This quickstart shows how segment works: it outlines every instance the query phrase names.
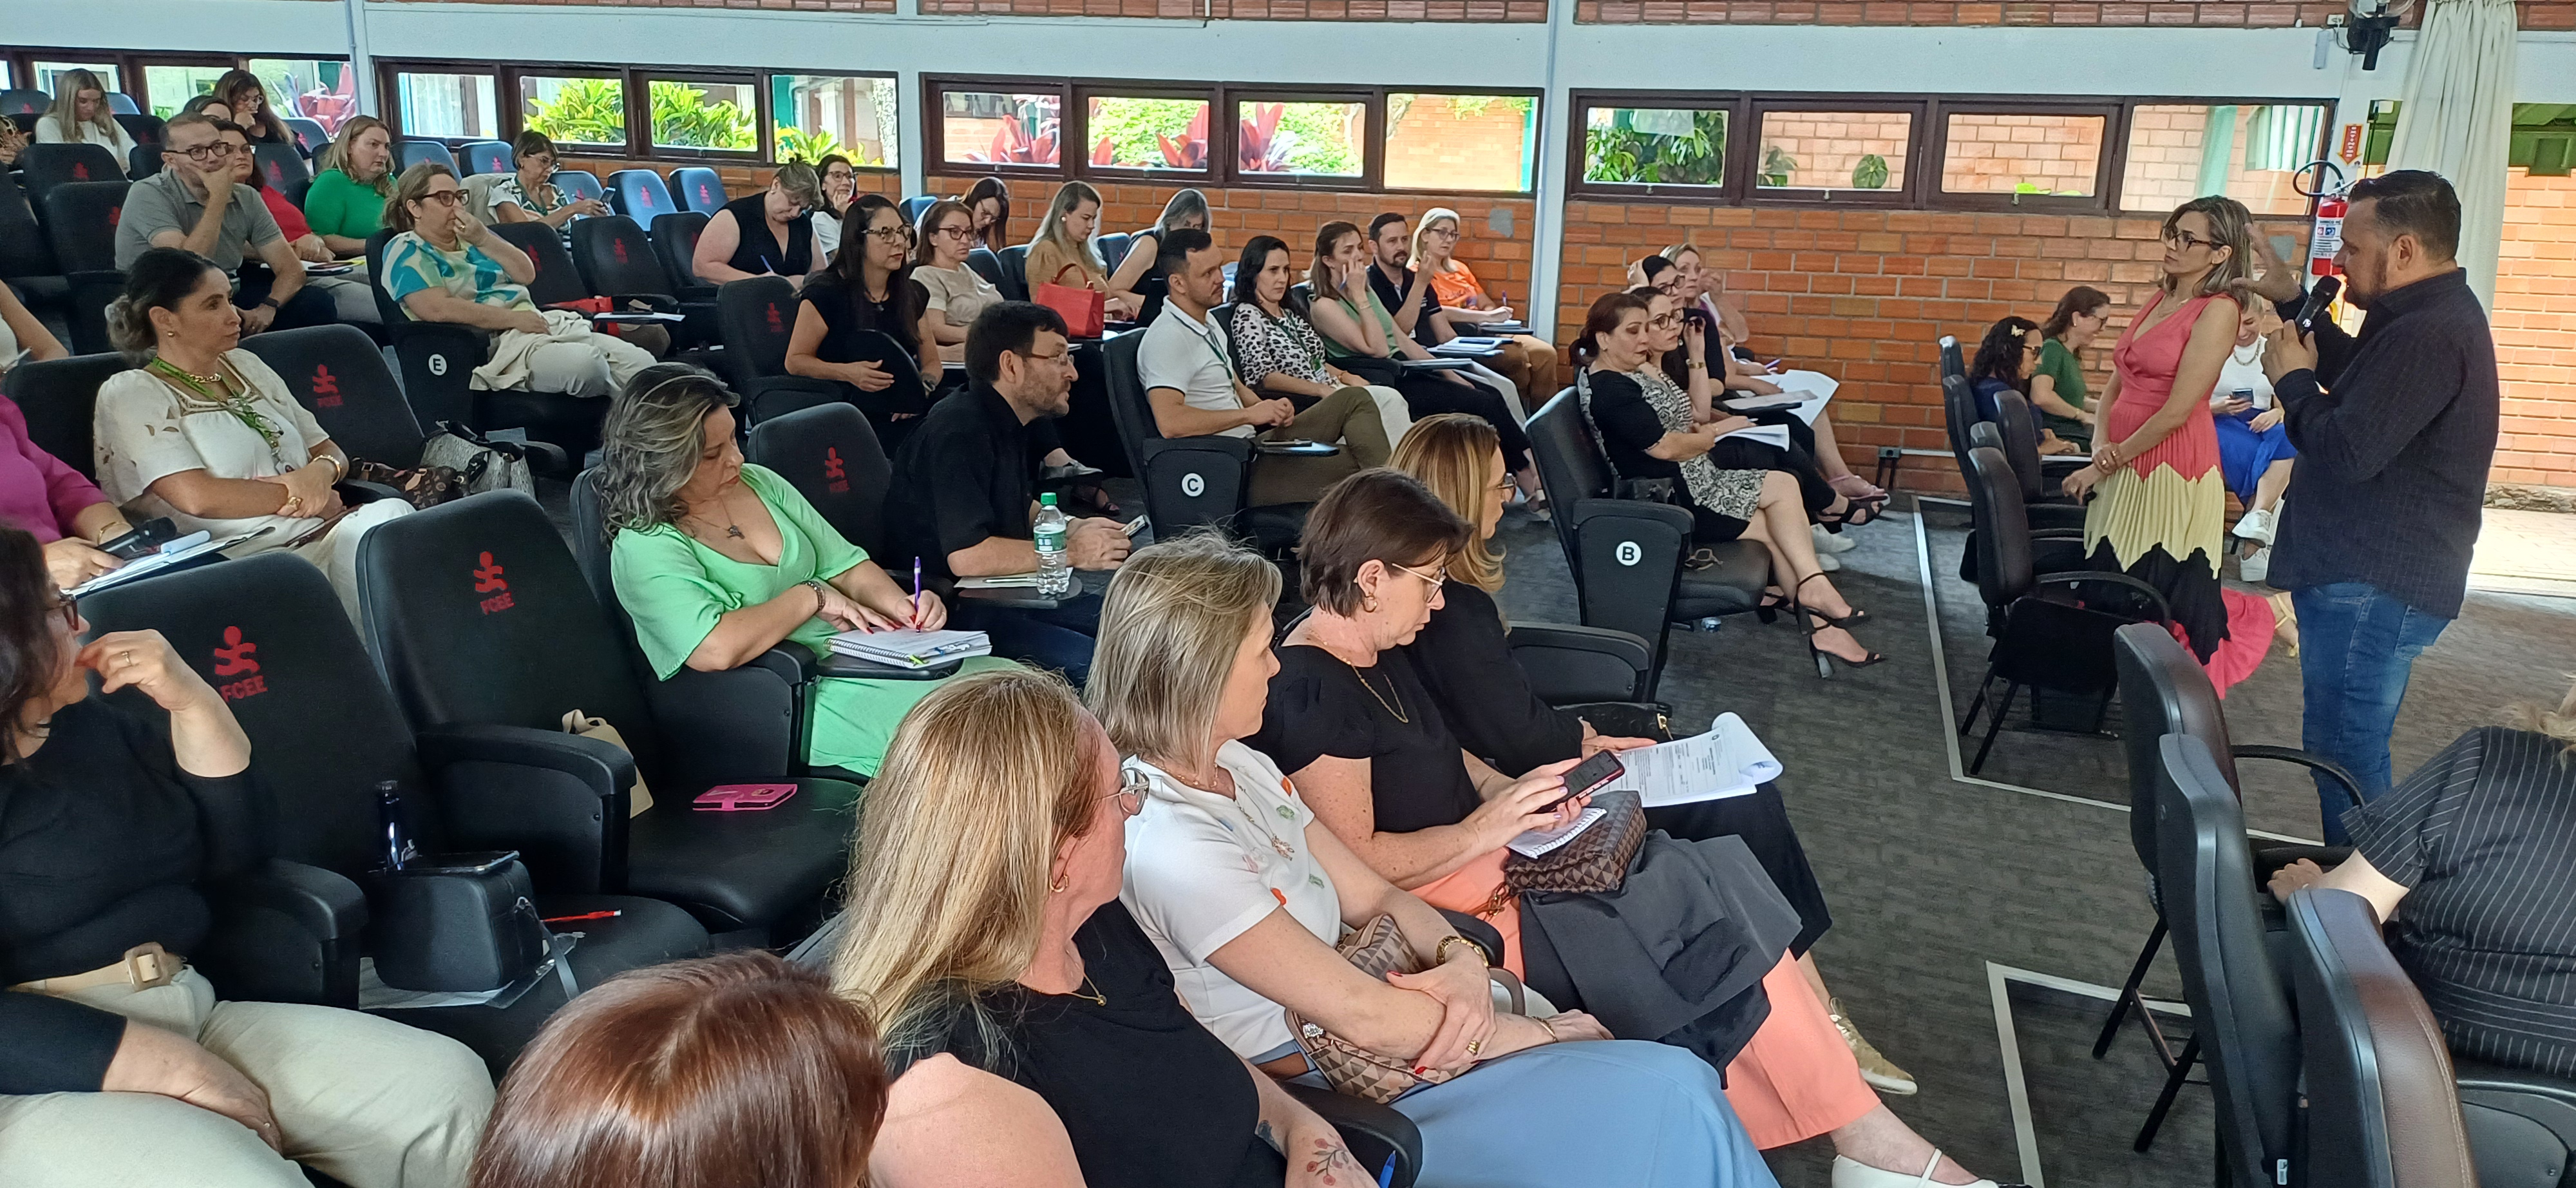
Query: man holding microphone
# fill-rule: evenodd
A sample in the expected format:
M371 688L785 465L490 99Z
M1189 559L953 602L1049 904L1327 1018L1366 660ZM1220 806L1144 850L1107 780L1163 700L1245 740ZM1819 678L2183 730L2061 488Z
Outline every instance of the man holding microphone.
M2414 660L2460 613L2499 424L2498 365L2485 311L2455 259L2462 209L2450 183L2430 171L2403 170L2355 183L2336 264L2346 278L2345 298L2368 312L2357 336L2319 316L2307 337L2296 323L2301 278L2257 237L2267 270L2252 290L2279 303L2286 323L2272 334L2265 361L2301 459L2284 501L2269 579L2292 593L2302 644L2305 749L2339 762L2354 775L2366 800L2392 787L2388 742ZM2347 841L2341 817L2353 804L2339 784L2317 776L2326 842Z

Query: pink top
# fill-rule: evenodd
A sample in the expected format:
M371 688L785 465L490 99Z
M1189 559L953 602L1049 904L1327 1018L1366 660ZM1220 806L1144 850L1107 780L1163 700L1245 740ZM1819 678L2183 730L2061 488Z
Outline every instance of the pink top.
M22 410L12 401L0 396L0 521L33 533L41 544L64 538L80 510L108 501L97 487L71 467L31 442Z
M2114 442L2127 438L2167 403L2194 323L2216 296L2197 297L2141 335L2138 331L2165 296L2159 290L2133 320L2116 344L2111 358L2120 383L2118 395L2106 413L2106 435L2099 440ZM2196 479L2220 466L2213 420L2207 405L2207 392L2198 393L2183 425L2127 465L2143 478L2160 463L2168 466L2185 479Z

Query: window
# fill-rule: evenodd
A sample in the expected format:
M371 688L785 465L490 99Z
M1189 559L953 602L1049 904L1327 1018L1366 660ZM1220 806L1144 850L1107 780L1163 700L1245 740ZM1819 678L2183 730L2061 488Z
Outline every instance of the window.
M1138 169L1161 172L1206 172L1211 168L1209 127L1210 103L1207 98L1190 98L1087 95L1085 99L1085 134L1090 141L1087 162L1093 168Z
M1583 108L1582 182L1645 187L1649 194L1665 194L1682 187L1705 187L1712 193L1727 182L1730 112L1723 108L1603 107Z
M575 77L520 74L517 79L521 127L545 134L560 147L582 146L624 149L628 142L625 81L616 77Z
M1534 189L1537 102L1533 97L1390 92L1386 97L1382 184L1387 188L1449 191L1520 192Z
M147 64L141 68L150 114L166 119L176 115L187 102L196 96L211 93L219 79L232 68L227 65L175 65Z
M1236 150L1237 173L1247 177L1361 178L1364 173L1365 122L1368 104L1363 101L1268 101L1241 99L1235 105L1238 122Z
M2107 115L1960 112L1951 110L1944 115L1941 190L1947 194L1988 194L2033 197L2091 198L2097 193Z
M1874 191L1901 200L1908 187L1909 152L1915 124L1913 113L1899 110L1858 111L1775 108L1759 112L1758 154L1752 171L1756 191L1771 197L1802 197L1852 201Z
M267 89L272 109L281 115L313 119L334 137L342 123L356 113L356 78L347 63L334 60L253 58L244 67L261 78ZM157 85L153 91L156 109L162 101Z
M685 149L727 153L756 154L760 147L756 85L749 80L703 80L658 78L645 81L650 113L650 144L657 149Z
M892 168L898 165L895 79L885 77L771 74L769 80L774 136L774 159L801 159L811 163L836 153L850 159L856 166Z
M494 75L469 73L398 72L394 75L395 107L399 115L397 126L403 137L455 140L488 140L500 137L500 116Z
M1062 164L1060 145L1063 93L942 89L937 96L939 159L952 164L1058 167Z
M2325 152L2326 108L2315 104L2149 104L2132 109L2119 204L2123 210L2161 213L2203 194L2223 194L2244 203L2256 215L2302 215L2309 204L2292 183L2299 169Z
M109 91L121 91L125 90L122 70L114 63L49 61L38 60L33 63L34 87L50 95L58 93L61 88L59 75L74 70L87 70L97 75Z

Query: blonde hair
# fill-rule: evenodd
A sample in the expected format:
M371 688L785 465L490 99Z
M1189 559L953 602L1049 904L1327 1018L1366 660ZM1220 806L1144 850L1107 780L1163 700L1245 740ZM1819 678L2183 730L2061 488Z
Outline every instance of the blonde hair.
M2231 198L2214 195L2195 199L2176 208L2162 224L2161 233L2172 233L2184 214L2199 213L2209 222L2214 246L2230 249L2228 256L2211 267L2193 297L2226 294L2240 282L2250 279L2252 262L2252 218L2245 205ZM2169 276L2158 283L2168 292L2172 292L2173 278Z
M1418 265L1423 258L1423 238L1433 225L1443 220L1448 221L1455 230L1463 230L1463 222L1456 211L1442 207L1433 207L1424 212L1414 229L1410 249L1410 260ZM1447 263L1450 270L1461 267L1453 256Z
M317 163L321 170L339 170L352 181L367 187L380 196L389 197L393 194L395 177L392 130L382 121L372 116L359 115L351 118L344 123ZM385 132L388 154L385 168L371 181L358 178L349 164L349 149L360 136L370 130Z
M819 175L812 166L801 161L789 161L778 166L770 179L785 195L811 210L825 208L824 195Z
M1075 240L1066 235L1063 219L1084 201L1104 206L1100 193L1088 183L1076 180L1067 182L1058 188L1032 242L1052 242L1095 270L1106 271L1105 265L1088 240Z
M1488 491L1502 482L1499 435L1492 423L1475 414L1442 413L1416 421L1394 449L1388 465L1416 478L1469 525L1478 524ZM1489 593L1498 592L1505 581L1502 556L1490 539L1470 539L1446 561L1450 575Z
M89 138L77 117L77 101L79 93L85 90L97 90L101 94L99 114L88 125L97 131L100 139L112 144L123 134L107 98L111 92L94 72L84 69L73 69L56 74L56 92L46 116L54 121L65 141L83 143Z
M2566 757L2576 757L2576 685L2572 687L2554 710L2536 702L2519 704L2508 708L2504 713L2504 721L2515 728L2545 735L2563 744L2566 749Z
M1225 740L1211 739L1220 694L1255 615L1266 624L1284 583L1275 565L1212 531L1195 531L1135 552L1120 567L1105 596L1085 699L1118 749L1160 763L1198 764Z
M904 716L864 800L847 886L847 934L831 965L835 990L865 1007L893 1051L917 1045L945 1029L951 1006L972 1008L976 995L1015 980L1037 956L1054 854L1089 825L1095 797L1091 724L1074 692L1053 673L1015 667L977 673L945 682ZM988 1039L997 1032L976 1010Z

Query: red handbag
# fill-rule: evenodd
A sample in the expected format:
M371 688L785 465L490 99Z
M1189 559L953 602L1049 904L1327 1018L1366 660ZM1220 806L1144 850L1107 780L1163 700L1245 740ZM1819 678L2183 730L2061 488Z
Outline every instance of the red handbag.
M1038 286L1033 295L1034 301L1055 311L1066 321L1068 337L1079 339L1101 337L1105 325L1105 294L1091 288L1067 286L1057 283L1065 272L1075 270L1077 266L1069 263L1047 283Z

